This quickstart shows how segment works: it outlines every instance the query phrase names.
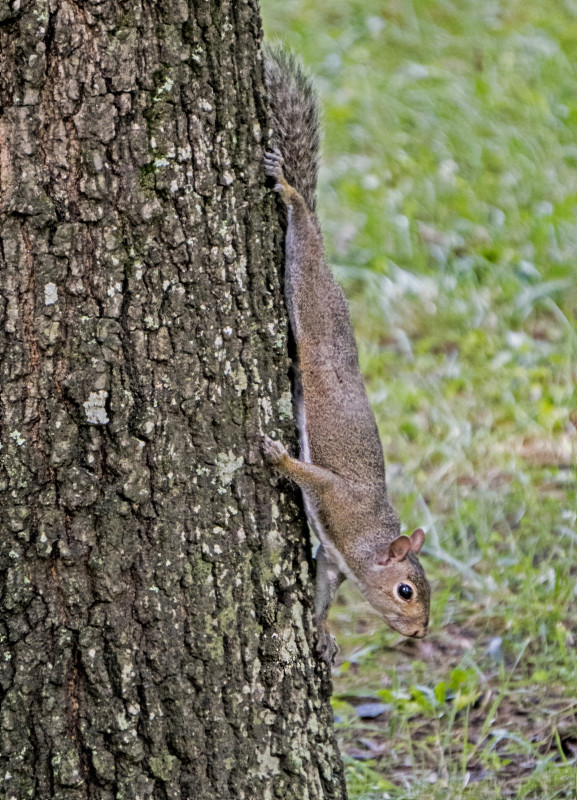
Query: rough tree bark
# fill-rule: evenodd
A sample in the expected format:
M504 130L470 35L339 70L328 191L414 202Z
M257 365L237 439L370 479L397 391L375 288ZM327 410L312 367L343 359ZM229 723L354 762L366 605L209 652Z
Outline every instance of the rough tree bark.
M312 655L310 570L301 513L288 486L277 488L260 461L260 431L292 435L285 332L279 277L280 243L276 207L264 187L261 163L267 116L258 46L261 33L257 0L5 0L0 6L0 491L0 777L2 798L220 798L343 798L345 794L328 701L329 679Z

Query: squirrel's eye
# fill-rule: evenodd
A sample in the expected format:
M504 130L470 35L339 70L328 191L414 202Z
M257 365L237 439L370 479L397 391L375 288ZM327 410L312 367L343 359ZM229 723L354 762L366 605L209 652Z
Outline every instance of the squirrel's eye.
M402 582L398 587L397 591L399 595L402 599L407 600L411 599L413 594L413 590L411 586Z

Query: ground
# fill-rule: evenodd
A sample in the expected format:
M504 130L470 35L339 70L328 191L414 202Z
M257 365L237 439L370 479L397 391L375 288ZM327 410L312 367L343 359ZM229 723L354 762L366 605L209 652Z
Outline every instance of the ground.
M427 640L408 643L389 631L351 586L344 585L330 619L342 649L334 676L334 710L352 798L418 798L422 799L577 798L577 477L577 224L577 64L577 6L569 1L537 0L490 2L435 0L352 0L321 4L311 0L263 1L266 35L290 43L317 79L324 109L326 135L319 203L329 258L349 297L364 371L383 441L392 496L408 532L422 524L428 536L423 560L433 587L432 625Z

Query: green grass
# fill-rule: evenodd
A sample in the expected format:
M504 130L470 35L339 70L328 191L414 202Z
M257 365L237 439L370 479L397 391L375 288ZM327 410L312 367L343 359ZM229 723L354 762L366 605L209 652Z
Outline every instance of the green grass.
M342 649L334 677L337 728L348 773L351 799L414 798L426 799L577 798L577 480L574 467L577 444L577 3L573 0L403 0L319 3L307 0L261 3L268 38L282 38L299 53L317 80L323 102L326 134L319 202L328 255L349 296L364 371L383 441L392 496L408 531L423 524L429 537L424 561L434 589L431 632L426 641L406 643L390 632L347 583L330 617ZM361 717L366 702L383 704L377 717Z

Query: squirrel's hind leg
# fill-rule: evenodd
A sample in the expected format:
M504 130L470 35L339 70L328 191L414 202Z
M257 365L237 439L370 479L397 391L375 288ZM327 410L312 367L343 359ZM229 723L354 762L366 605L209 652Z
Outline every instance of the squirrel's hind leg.
M286 206L293 204L298 199L304 204L306 203L296 189L289 184L284 175L283 169L284 159L277 147L272 150L266 151L264 157L264 166L266 175L273 178L276 182L273 190L279 193Z

